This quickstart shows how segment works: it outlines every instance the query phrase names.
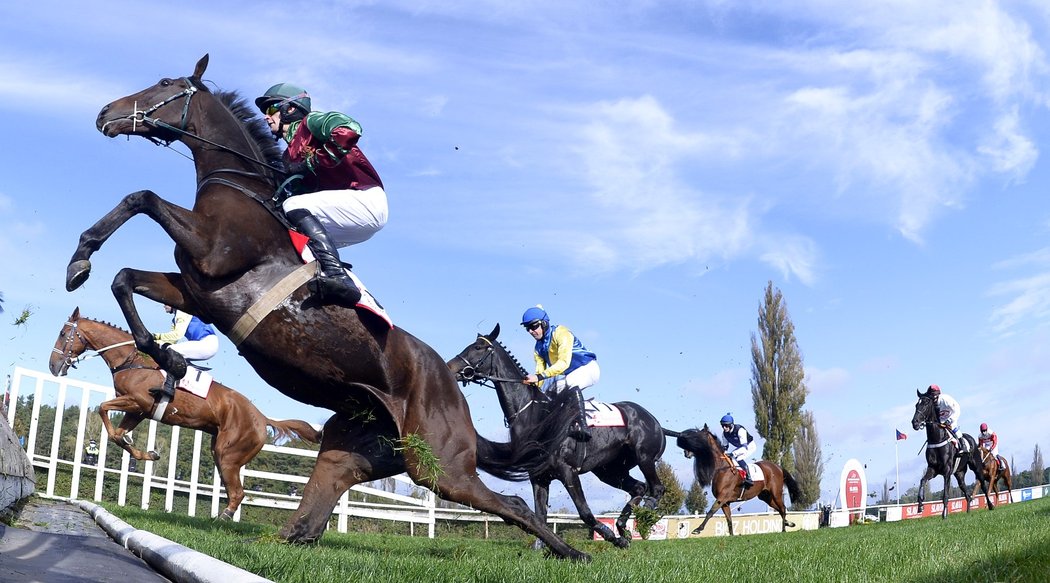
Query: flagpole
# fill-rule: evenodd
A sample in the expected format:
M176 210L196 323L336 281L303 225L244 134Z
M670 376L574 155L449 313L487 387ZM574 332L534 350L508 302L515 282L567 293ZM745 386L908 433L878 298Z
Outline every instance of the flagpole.
M897 492L897 501L898 507L900 504L900 494L901 488L899 482L899 452L898 454L899 446L898 448L899 439L895 439L895 454L896 476L896 483L895 487Z

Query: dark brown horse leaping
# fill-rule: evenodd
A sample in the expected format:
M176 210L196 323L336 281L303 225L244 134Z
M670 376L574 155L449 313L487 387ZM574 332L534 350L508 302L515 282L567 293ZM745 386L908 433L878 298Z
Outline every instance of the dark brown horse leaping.
M684 450L686 457L694 457L694 473L700 486L710 486L715 499L701 524L692 533L700 533L717 509L722 509L728 525L729 534L733 535L730 503L747 500L757 497L778 512L782 518L782 531L795 525L786 518L787 509L782 496L785 484L793 501L801 496L800 488L790 473L777 464L765 460L757 462L763 473L763 480L756 479L749 489L743 489L743 478L739 475L738 466L725 453L718 440L705 423L703 429L691 429L680 432L665 430L666 435L677 437L677 445Z
M100 404L99 414L110 439L137 460L156 460L160 457L155 451L145 452L134 447L129 435L143 420L154 415L155 399L148 391L163 382L162 374L153 361L139 353L130 334L111 325L82 317L77 307L62 328L49 361L50 370L54 376L64 376L85 351L92 350L104 360L112 373L116 397ZM228 505L220 516L231 519L243 500L244 492L239 470L257 456L267 441L267 426L272 427L276 437L298 437L313 443L320 443L320 433L306 422L299 420L278 421L267 418L241 393L213 381L206 399L179 391L159 420L166 424L204 431L212 436L211 450L228 498ZM109 411L123 411L126 415L115 430L109 418Z
M189 77L162 79L154 85L103 107L96 125L106 136L137 135L164 142L180 140L192 151L198 185L192 210L179 207L146 190L130 194L83 234L67 269L67 289L74 290L88 278L91 257L120 226L137 214L149 215L174 241L178 273L157 273L124 268L114 278L112 289L138 346L167 370L181 376L186 366L180 354L160 348L142 322L133 300L133 293L199 316L225 333L264 380L291 398L336 412L324 428L319 457L298 509L280 531L291 542L311 542L322 536L339 496L354 484L407 472L415 482L434 489L439 496L498 516L541 538L558 557L588 559L552 532L519 497L493 493L475 471L478 442L466 402L446 364L434 350L410 334L351 309L314 303L304 285L287 283L301 263L269 198L278 185L279 150L262 119L234 93L210 91L201 80L209 61L206 54Z

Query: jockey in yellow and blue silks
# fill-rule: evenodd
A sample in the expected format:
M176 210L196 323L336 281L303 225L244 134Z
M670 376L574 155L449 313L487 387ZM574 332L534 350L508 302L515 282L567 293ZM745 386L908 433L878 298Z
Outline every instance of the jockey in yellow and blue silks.
M172 328L167 332L154 334L155 340L163 346L167 346L179 353L188 361L208 360L216 355L219 349L219 342L215 328L210 324L205 323L196 316L177 310L169 305L165 305L164 310L172 315ZM171 400L175 395L175 385L177 380L173 375L167 374L163 385L158 388L153 388L148 391L157 398L164 396Z
M587 350L582 343L567 327L560 325L550 326L548 314L539 306L525 310L522 319L522 325L536 341L534 352L537 372L526 376L523 382L542 385L546 391L556 393L566 389L575 392L579 406L579 416L571 434L574 438L583 441L590 440L590 435L587 429L584 399L582 390L594 385L600 379L600 371L595 354Z

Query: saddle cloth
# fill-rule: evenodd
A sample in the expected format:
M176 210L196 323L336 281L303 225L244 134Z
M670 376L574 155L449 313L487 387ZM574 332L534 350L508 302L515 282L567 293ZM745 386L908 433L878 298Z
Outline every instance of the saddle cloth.
M755 482L764 481L764 475L761 469L761 467L754 462L748 462L748 468L752 481ZM744 471L737 465L736 469L739 476L743 479L745 475Z
M384 308L375 298L355 273L347 269L346 273L353 280L355 284L361 291L361 299L356 306L374 314L386 322L390 329L394 327L392 320ZM307 245L309 238L293 230L289 230L290 239L305 264L315 260L316 259Z
M585 401L586 422L588 427L622 427L626 425L622 413L619 408L609 404L593 400Z
M213 379L211 374L188 364L185 376L177 382L176 388L184 390L199 397L207 399ZM167 372L161 369L162 375L166 378Z

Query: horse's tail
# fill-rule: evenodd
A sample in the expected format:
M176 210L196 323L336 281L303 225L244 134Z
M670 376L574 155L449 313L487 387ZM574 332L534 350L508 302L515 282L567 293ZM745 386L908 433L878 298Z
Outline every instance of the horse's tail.
M797 505L803 495L800 486L788 470L783 469L784 482L787 487L793 505Z
M520 482L529 480L529 473L528 469L531 464L528 459L529 453L522 451L515 447L513 443L493 442L476 433L477 440L476 453L477 467L495 477L509 481Z
M297 437L311 443L319 444L321 439L321 432L305 421L293 419L280 421L267 418L265 423L274 430L275 436L275 440L279 438L288 439Z
M682 436L681 432L671 430L666 428L662 428L663 434L669 437L677 438Z

